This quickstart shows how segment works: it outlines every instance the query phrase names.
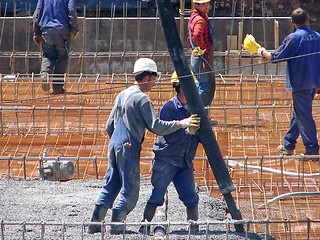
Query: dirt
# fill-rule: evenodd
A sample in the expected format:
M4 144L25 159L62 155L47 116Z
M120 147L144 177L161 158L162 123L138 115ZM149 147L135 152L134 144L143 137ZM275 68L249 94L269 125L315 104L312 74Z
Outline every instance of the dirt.
M82 223L88 223L90 220L95 201L105 180L74 180L65 182L47 181L38 179L26 180L3 179L0 179L0 219L3 225L0 230L0 234L5 240L22 239L41 239L41 231L45 239L124 239L123 236L115 235L110 235L107 227L103 238L98 234L91 235L86 233L82 227ZM199 208L199 221L221 221L226 220L226 203L220 199L209 197L201 187L199 194L200 199ZM153 239L153 236L144 236L138 232L139 225L147 199L149 198L152 189L149 181L143 181L141 184L139 200L136 207L127 217L127 223L137 223L126 227L131 233L126 235L126 239ZM185 207L179 199L177 194L172 184L168 187L168 221L173 222L180 222L187 223ZM237 239L245 239L245 233L237 233L232 225L230 231L226 233L226 224L219 224L217 225L210 225L208 232L210 239L226 239L227 234L230 240ZM188 234L187 225L170 226L169 235L169 239L189 239ZM206 226L201 224L199 233L191 236L191 239L206 239ZM248 233L248 239L265 239L264 233ZM111 217L111 211L108 211L105 221L108 223ZM41 223L46 227L41 230ZM65 223L64 231L61 223ZM275 239L269 235L267 239Z

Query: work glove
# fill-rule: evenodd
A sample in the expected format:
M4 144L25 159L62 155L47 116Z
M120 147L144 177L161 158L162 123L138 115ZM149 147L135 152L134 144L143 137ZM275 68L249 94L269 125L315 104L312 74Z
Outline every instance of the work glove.
M40 45L42 38L42 36L34 36L33 38L33 42L34 41L36 45Z
M198 46L194 48L192 52L194 56L200 56L204 54L206 50L206 49L203 50Z
M72 40L75 40L77 37L79 33L80 32L73 31L71 33L70 31L70 36Z
M200 127L200 122L201 118L196 115L198 114L193 114L188 118L186 118L182 120L180 120L180 127L183 128L193 127L194 128Z
M200 127L201 126L195 127L191 127L191 126L187 128L187 132L191 135L195 135L197 131Z
M259 47L261 48L258 48L257 53L258 55L262 56L262 52L267 50L263 47Z

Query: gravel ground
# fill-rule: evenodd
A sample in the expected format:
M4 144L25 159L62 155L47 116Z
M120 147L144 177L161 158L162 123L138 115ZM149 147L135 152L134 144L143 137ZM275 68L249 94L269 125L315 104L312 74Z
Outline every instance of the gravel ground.
M101 234L88 235L83 228L83 223L89 222L91 217L95 201L105 180L75 180L64 182L44 181L39 179L25 180L16 180L0 179L0 219L4 224L0 230L1 239L40 239L43 234L44 239L124 239L123 236L115 235L109 235L109 226L106 227L105 237L101 238ZM199 221L211 220L209 221L225 220L226 203L219 199L210 197L203 191L200 190L199 195L200 199L199 208ZM168 187L168 220L171 222L182 222L186 220L186 214L185 207L179 199L177 194L172 184ZM142 218L144 208L147 200L151 193L151 189L150 181L143 181L141 184L139 200L134 210L127 216L127 223L139 223ZM245 233L236 233L232 225L227 235L225 223L216 225L210 225L208 233L210 234L209 239L245 239ZM206 239L206 227L201 225L199 234L193 235L189 238L187 225L176 225L170 226L169 239ZM126 235L125 239L154 239L154 236L144 236L138 232L139 224L126 226L130 233ZM264 233L248 233L248 239L265 239ZM110 221L112 211L108 211L106 218L106 224ZM269 235L267 239L275 239ZM62 227L62 223L65 223L65 228ZM7 223L20 223L9 225ZM44 230L40 225L45 225Z

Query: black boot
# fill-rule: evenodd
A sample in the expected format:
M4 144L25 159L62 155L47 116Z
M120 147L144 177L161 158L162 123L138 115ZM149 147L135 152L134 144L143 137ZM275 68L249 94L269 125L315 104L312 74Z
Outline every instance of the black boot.
M112 211L112 215L111 222L124 222L126 220L127 212L125 211L114 209ZM122 234L125 230L125 226L119 225L111 225L110 233L113 234Z
M145 220L149 222L151 222L155 213L157 207L153 206L149 204L147 204L144 211L143 220L142 219L143 223ZM139 231L140 233L150 235L150 226L141 226L139 229Z
M199 217L198 212L198 205L194 207L187 207L187 220L190 220L197 221ZM195 233L199 232L199 225L197 224L191 224L191 233Z
M91 222L103 222L106 215L108 209L101 205L95 205L95 206L91 220ZM99 232L101 232L101 225L89 225L87 233L92 234Z

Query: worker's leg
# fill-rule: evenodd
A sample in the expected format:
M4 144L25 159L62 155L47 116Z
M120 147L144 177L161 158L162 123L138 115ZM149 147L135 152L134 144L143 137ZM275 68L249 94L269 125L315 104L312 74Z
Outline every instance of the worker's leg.
M70 35L66 34L56 34L56 39L55 43L57 55L56 53L56 60L54 73L58 75L56 79L54 79L53 90L55 92L59 93L63 93L64 91L63 87L64 85L64 74L67 73L68 69L68 51L70 44Z
M141 145L137 143L132 139L131 139L129 144L124 143L122 147L122 154L117 159L117 165L120 179L122 187L120 193L119 199L113 209L124 211L128 212L128 213L132 211L136 204L139 196L140 182L140 157Z
M198 212L198 206L199 198L197 192L196 194L194 177L193 168L186 167L179 170L173 180L173 182L177 191L179 195L179 199L183 202L186 207L187 215L187 220L190 220L197 221L199 217ZM191 224L191 232L195 232L199 231L199 225L195 224Z
M283 145L285 149L289 150L291 152L290 150L294 150L297 142L297 138L299 137L299 130L298 125L297 125L294 111L292 112L293 116L290 122L290 128L287 132L284 137L284 145Z
M47 75L53 73L54 65L55 67L56 54L56 50L54 44L54 36L51 35L43 32L42 37L42 49L43 53L41 67L41 71L40 73L42 78L42 89L47 92L50 88L50 84L48 82L48 80Z
M109 157L108 168L105 175L107 180L105 185L102 189L97 201L91 218L91 222L103 222L108 209L111 208L113 203L121 188L121 184L116 164L116 159L115 154L114 145L109 143L108 159ZM101 225L90 225L88 229L88 233L92 234L94 233L101 232Z
M147 203L144 212L142 221L146 221L151 222L155 213L157 206L162 206L164 202L164 196L167 190L168 185L169 185L178 169L172 165L165 162L156 159L152 167L152 171L151 182L153 186L152 194ZM143 234L150 234L150 226L144 227L146 226L140 226L139 232Z
M174 177L178 170L178 168L174 166L163 161L155 160L155 161L152 167L152 173L151 182L153 186L152 194L147 203L153 206L162 206L164 202L164 196L166 192L168 186Z
M179 170L176 174L173 180L173 183L179 195L179 199L183 202L186 207L194 207L198 205L199 199L198 195L195 188L195 184L194 177L193 168L185 167L186 168L179 169Z

